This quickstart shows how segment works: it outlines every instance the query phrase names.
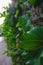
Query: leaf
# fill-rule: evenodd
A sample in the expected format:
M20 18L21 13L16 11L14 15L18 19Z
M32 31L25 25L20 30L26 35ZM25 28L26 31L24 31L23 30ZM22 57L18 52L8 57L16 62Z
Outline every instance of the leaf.
M29 2L31 5L35 5L37 0L29 0Z
M19 21L19 26L21 26L21 28L25 31L27 31L30 27L31 29L30 22L28 14L26 14L20 17L19 18L18 23Z
M39 48L43 47L43 27L39 27L37 28L36 28L32 30L28 33L24 33L24 34L20 43L20 47L26 50L35 50Z

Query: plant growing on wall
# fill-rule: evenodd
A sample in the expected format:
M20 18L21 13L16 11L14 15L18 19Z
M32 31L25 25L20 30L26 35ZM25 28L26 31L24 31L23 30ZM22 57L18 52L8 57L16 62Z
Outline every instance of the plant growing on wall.
M7 10L3 13L4 15L1 14L1 16L5 16L5 19L3 25L3 31L4 35L7 45L8 49L7 54L11 56L12 58L13 64L16 65L34 65L34 59L39 56L40 51L43 47L43 12L42 5L41 5L43 1L42 0L38 1L40 0L22 0L24 1L20 0L16 0L18 1L12 0L12 4L9 5L9 9L8 7Z

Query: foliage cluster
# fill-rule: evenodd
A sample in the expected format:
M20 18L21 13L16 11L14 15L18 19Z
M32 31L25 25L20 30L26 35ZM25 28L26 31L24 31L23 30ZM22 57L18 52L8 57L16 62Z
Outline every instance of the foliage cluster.
M2 13L5 15L2 15L6 17L5 18L3 25L3 32L5 37L5 41L6 39L8 49L7 54L11 56L12 58L13 64L16 65L32 65L35 63L33 61L36 56L37 58L40 52L40 50L43 46L43 24L42 26L43 22L43 9L41 8L43 8L41 4L42 4L43 1L42 0L38 1L40 0L17 0L15 3L15 0L12 0L12 4L9 5L9 9L8 7L7 10L4 12Z

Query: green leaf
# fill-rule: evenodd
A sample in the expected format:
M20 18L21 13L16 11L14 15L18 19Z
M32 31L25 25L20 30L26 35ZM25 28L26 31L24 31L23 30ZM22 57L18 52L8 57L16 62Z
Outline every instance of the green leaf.
M20 43L20 47L26 50L35 50L39 48L43 47L43 27L39 27L37 28L36 28L32 30L28 33L24 33L24 34Z
M29 0L29 2L31 5L35 5L37 0Z
M21 28L25 31L29 29L29 26L31 28L30 26L30 22L28 14L26 14L20 17L19 18L18 23L19 21L19 26L21 26ZM27 26L27 24L28 24L28 25Z

